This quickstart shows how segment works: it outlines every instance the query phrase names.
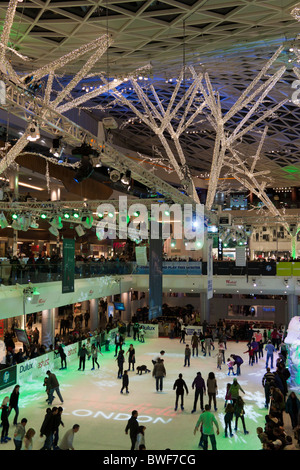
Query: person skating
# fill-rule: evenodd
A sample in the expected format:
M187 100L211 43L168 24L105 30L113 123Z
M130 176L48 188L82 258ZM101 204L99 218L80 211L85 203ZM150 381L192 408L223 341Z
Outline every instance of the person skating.
M193 411L192 409L191 413L194 413L196 410L198 399L199 397L200 399L200 407L202 411L204 410L203 403L203 397L206 393L206 389L205 382L202 376L201 372L197 372L197 374L192 384L192 389L196 388L195 389L194 402Z
M177 380L175 382L173 386L173 390L176 390L176 397L175 406L174 410L176 411L178 407L179 396L181 399L181 410L184 410L184 389L188 395L188 388L185 381L183 380L182 375L181 373L180 373Z
M122 387L120 393L123 394L124 387L126 390L127 395L129 392L128 388L129 386L129 378L127 370L125 370L123 375L122 378Z

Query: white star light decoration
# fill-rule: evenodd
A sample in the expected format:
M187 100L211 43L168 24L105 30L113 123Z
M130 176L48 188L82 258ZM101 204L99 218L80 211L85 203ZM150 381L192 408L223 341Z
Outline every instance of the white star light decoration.
M143 109L143 113L116 88L123 80L110 81L101 75L102 86L73 100L71 93L80 82L89 75L93 67L101 58L113 42L112 38L106 34L51 62L22 77L14 70L6 55L10 33L13 23L18 0L10 0L8 6L0 43L0 61L4 66L10 79L19 85L25 85L29 81L34 82L47 77L44 95L45 109L39 110L41 119L47 119L47 113L52 109L61 114L75 108L107 91L120 102L132 110L136 117L153 131L158 138L169 162L186 192L199 204L199 200L180 137L196 120L201 113L212 126L215 132L215 140L207 196L206 208L210 210L213 204L221 172L224 167L233 168L227 156L229 151L237 167L237 179L241 168L248 173L246 188L254 192L258 174L254 172L260 154L260 150L255 154L250 170L241 155L235 148L235 144L240 141L245 134L252 131L267 118L272 116L287 100L283 100L272 108L258 114L259 108L285 71L284 65L272 75L266 75L271 66L279 56L283 48L279 48L236 101L229 111L223 114L219 94L213 90L208 73L196 73L192 67L183 67L167 105L160 97L154 86L150 85L148 89L152 94L152 101L139 83L134 73L129 77L135 92ZM54 94L53 83L57 72L69 63L78 59L86 53L91 54L83 66L59 93ZM5 157L0 161L0 174L4 171L24 149L27 143L27 137L25 132L13 147L9 149ZM240 111L246 109L247 113L230 134L226 128L227 122ZM261 182L257 194L274 214L274 205L266 198L264 186ZM185 75L188 70L193 78L182 96L179 96L180 87L185 83ZM266 137L266 129L261 140ZM241 179L242 185L246 179Z

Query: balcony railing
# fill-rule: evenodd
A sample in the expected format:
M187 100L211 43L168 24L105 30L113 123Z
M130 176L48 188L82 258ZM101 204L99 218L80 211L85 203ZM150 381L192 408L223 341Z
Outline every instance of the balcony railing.
M11 264L7 261L3 261L0 265L0 280L1 284L7 285L35 283L58 281L62 279L62 262L53 263L20 266L22 265ZM236 266L234 261L215 261L213 264L213 271L214 275L223 276L275 276L279 274L289 276L300 276L300 263L284 263L268 262L250 261L243 267ZM86 262L80 261L75 263L75 279L97 277L111 275L144 274L149 274L149 265L145 266L141 266L134 262L114 261L110 260L105 262ZM163 262L163 275L207 275L207 262L183 261L176 262ZM278 272L282 268L286 269L286 273Z

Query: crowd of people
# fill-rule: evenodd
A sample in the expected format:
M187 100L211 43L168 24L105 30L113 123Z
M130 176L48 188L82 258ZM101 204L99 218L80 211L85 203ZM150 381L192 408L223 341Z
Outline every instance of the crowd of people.
M247 338L245 349L239 356L227 352L228 341L237 340L232 333L232 325L227 325L225 320L220 319L215 325L208 325L204 320L201 330L195 331L191 338L187 338L186 329L191 318L185 311L185 315L179 316L174 326L176 333L172 339L178 338L179 342L185 345L183 356L183 367L190 367L190 358L199 356L215 358L216 370L224 370L227 375L232 377L232 381L228 380L226 391L223 401L224 437L232 437L240 425L245 435L249 432L247 428L247 408L241 394L248 393L240 386L239 379L245 361L253 368L262 361L267 371L262 378L262 385L265 396L265 406L268 410L265 420L265 426L257 428L257 435L263 450L295 449L295 440L300 445L300 423L299 418L300 402L294 392L289 393L288 386L289 371L286 364L287 354L284 342L284 331L282 327L274 325L272 329L261 331L255 329L255 325L245 322L243 337ZM218 408L218 386L215 374L212 370L205 379L199 371L190 386L185 381L182 373L174 380L173 389L175 393L174 412L180 407L184 411L184 396L189 393L189 388L194 391L193 407L190 414L195 413L199 404L201 414L195 426L194 433L200 431L199 447L207 450L209 439L214 450L218 449L214 430L219 434L221 426L214 413ZM59 445L59 430L63 425L62 419L63 407L52 407L53 393L64 403L55 374L48 370L44 383L49 407L46 412L39 434L45 437L44 449L75 448L70 443L79 429L78 425L68 431ZM130 393L128 371L136 369L136 351L133 342L137 340L143 342L143 328L135 321L125 325L120 321L113 345L115 356L117 376L120 380L120 393ZM23 448L31 449L35 430L27 427L27 418L18 423L18 399L20 386L16 386L11 396L4 399L1 408L1 418L2 426L1 443L8 443L9 417L11 411L16 410L13 424L17 427L13 437L16 450ZM92 369L99 367L97 356L101 351L103 340L100 329L93 332L93 342L89 330L79 338L88 340L80 348L78 370L84 370L85 357L91 358ZM138 425L138 410L134 410L133 414L126 427L125 432L130 434L133 450L146 450L145 433L147 427ZM164 376L166 376L165 351L161 351L159 356L154 358L152 371L145 369L137 370L137 373L151 373L155 380L155 386L158 393L163 391ZM61 368L67 367L63 349L63 337L57 334L53 350L61 357ZM13 349L14 338L6 331L5 344L8 349ZM289 416L294 435L287 434L284 420ZM32 347L39 347L39 334L31 334ZM35 332L30 318L28 322L32 332ZM128 368L123 367L128 358ZM32 358L24 356L20 361ZM66 339L70 332L64 331ZM73 340L78 340L78 336L72 336ZM207 394L207 404L203 402ZM275 363L275 352L278 358ZM107 325L108 330L113 325Z

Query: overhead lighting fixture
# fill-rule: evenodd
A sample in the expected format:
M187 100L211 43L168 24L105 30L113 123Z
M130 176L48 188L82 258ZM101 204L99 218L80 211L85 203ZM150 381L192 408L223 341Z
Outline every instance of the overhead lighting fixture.
M121 175L119 171L117 170L112 170L110 173L110 180L114 182L116 182L120 180Z
M56 215L49 219L49 224L54 228L59 229L63 228L63 225L61 221L61 217L60 215Z
M47 214L45 213L41 213L40 217L43 219L46 219L47 218Z
M7 227L9 224L6 218L6 217L3 212L0 215L0 226L2 229Z
M53 235L57 237L59 236L59 230L53 226L52 225L49 229L49 232Z
M27 134L27 140L32 141L30 142L38 141L36 140L40 139L40 133L39 128L36 122L34 121L31 123L30 123L28 127L26 132Z
M86 228L90 229L92 227L93 223L93 218L91 214L89 213L87 214L83 214L81 220L82 225Z
M122 174L121 181L124 185L129 185L131 180L131 171L129 170L127 170L123 176Z
M83 229L81 225L77 225L75 228L75 230L78 236L80 237L86 234L85 230Z

